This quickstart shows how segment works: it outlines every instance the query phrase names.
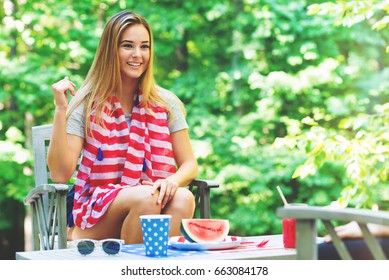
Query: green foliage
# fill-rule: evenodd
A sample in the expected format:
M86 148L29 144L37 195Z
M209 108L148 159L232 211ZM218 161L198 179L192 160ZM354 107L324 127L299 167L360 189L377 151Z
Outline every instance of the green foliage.
M389 85L386 81L389 77L388 67L383 67L373 71L362 67L362 61L357 62L359 75L351 75L352 80L356 80L350 91L343 97L332 97L327 100L329 115L324 118L316 116L303 118L302 123L311 128L282 138L277 138L274 143L274 147L286 147L299 150L307 155L307 160L294 171L293 178L303 178L316 173L326 162L335 162L345 167L345 173L350 183L345 185L338 200L344 206L350 205L358 207L369 208L377 204L384 209L388 209L388 191L385 187L387 181L389 148L388 137L388 121L389 105L388 101ZM340 1L336 3L330 2L312 5L308 7L309 14L330 14L337 17L336 25L342 24L350 27L367 20L373 30L381 30L376 24L384 24L389 7L387 3L371 1ZM386 37L388 32L382 32L379 36ZM351 112L351 102L355 106ZM382 58L387 61L386 57Z
M388 177L389 167L389 132L388 128L389 112L389 102L381 106L377 106L377 110L379 110L376 114L364 115L342 119L339 123L336 129L326 129L316 123L312 123L311 129L305 133L276 139L274 146L281 147L297 148L308 156L307 160L296 169L292 177L295 178L299 177L303 179L309 175L313 175L327 162L337 162L346 168L345 173L351 182L343 188L339 202L343 205L351 204L358 207L370 208L375 204L382 204L388 197L388 192L383 188Z
M387 3L380 1L338 1L331 4L322 1L254 0L164 1L160 0L140 1L129 0L89 1L52 0L44 2L35 0L27 1L7 0L0 12L0 148L1 152L0 165L5 171L0 180L4 187L0 195L0 201L12 198L20 201L32 186L31 159L19 162L14 159L18 153L29 153L31 125L51 123L54 107L50 84L67 75L80 86L90 67L104 24L110 16L123 9L132 9L146 16L152 28L155 41L157 82L177 94L185 104L193 147L199 163L201 177L220 180L221 188L212 193L212 216L230 219L232 232L241 235L249 235L281 232L280 219L275 216L275 209L282 204L275 187L280 184L289 201L307 203L311 205L325 205L340 198L360 206L389 201L383 187L387 174L387 123L383 116L387 109L383 104L388 103L388 57L384 50L388 42L387 19ZM25 137L12 140L6 134L17 130ZM6 218L0 217L0 223L6 223Z
M2 186L0 190L0 205L2 205L3 211L0 211L0 230L9 228L12 223L10 219L10 212L6 211L7 207L14 208L6 202L10 200L21 201L27 194L29 188L33 185L32 172L32 166L31 153L27 150L18 142L22 142L24 138L21 132L13 126L5 133L7 138L5 141L0 141L0 168L2 175L0 178L0 185Z
M383 36L388 45L389 41L389 34L387 29L385 30L389 23L389 5L388 1L366 0L361 1L358 0L354 1L345 1L327 2L319 4L313 4L308 7L308 15L319 15L328 14L335 18L335 24L351 27L362 22L368 22L372 29L378 31L383 31ZM389 52L389 44L386 48L386 52Z

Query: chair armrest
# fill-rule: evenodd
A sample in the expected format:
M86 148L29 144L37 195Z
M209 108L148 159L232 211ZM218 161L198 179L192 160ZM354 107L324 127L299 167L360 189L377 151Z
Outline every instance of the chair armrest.
M37 186L30 191L27 195L24 200L24 205L29 205L42 195L46 193L65 192L67 192L71 187L71 186L64 184L44 184Z
M291 207L282 207L277 209L277 216L282 218L287 217L299 219L309 219L332 220L342 221L344 222L355 221L359 223L371 223L385 225L389 226L389 212L383 211L374 211L366 209L346 208L336 208L313 206L302 206L300 207L296 206Z
M198 180L193 180L189 185L189 190L192 191L194 187L197 187L195 199L195 213L196 213L198 206L200 209L200 218L202 218L207 219L211 217L210 210L210 189L213 188L218 188L219 186L219 182L214 180L210 180L196 179Z
M197 180L193 180L189 185L191 187L196 186L202 188L218 188L220 184L219 183L218 181L214 180L209 180L199 179L195 179Z
M386 259L384 252L374 236L368 229L367 224L369 223L389 226L389 213L384 211L375 211L366 209L344 208L318 207L316 206L295 206L291 207L283 207L277 209L277 216L284 218L296 218L296 233L297 255L297 259L317 259L318 255L316 241L317 234L316 223L318 219L323 223L328 233L331 237L333 243L340 258L348 260L352 259L351 255L342 239L337 234L334 226L331 221L338 221L347 223L351 221L357 222L362 232L362 235L372 255L376 259Z

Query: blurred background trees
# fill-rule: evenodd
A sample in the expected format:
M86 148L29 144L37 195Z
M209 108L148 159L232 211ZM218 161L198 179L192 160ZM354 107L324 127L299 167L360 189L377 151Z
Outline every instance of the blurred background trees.
M158 83L176 93L185 104L192 142L200 167L200 177L219 180L221 188L212 193L212 217L230 219L232 233L238 235L281 234L281 220L275 216L275 210L282 202L275 188L279 184L290 202L303 202L313 205L326 205L337 199L342 205L371 208L375 204L382 209L388 209L389 191L387 185L388 164L389 57L386 51L389 42L388 19L389 1L352 1L224 0L190 1L166 0L134 1L129 0L83 1L59 0L39 1L3 0L0 12L0 181L0 258L14 258L14 250L24 250L24 217L28 209L23 206L22 199L33 186L33 168L30 131L32 126L51 123L54 109L51 84L67 75L77 84L81 84L91 64L103 27L108 18L122 9L130 9L145 15L153 29L156 55L156 73Z

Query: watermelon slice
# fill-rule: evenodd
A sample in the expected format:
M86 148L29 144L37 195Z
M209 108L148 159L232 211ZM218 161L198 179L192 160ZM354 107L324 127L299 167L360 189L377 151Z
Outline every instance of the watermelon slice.
M225 239L229 232L229 221L222 219L182 219L180 230L181 234L190 242L204 243L215 242L220 242Z

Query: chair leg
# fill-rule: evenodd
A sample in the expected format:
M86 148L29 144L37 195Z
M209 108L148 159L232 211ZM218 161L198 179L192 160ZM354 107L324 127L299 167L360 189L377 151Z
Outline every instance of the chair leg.
M200 201L200 214L201 218L208 219L210 218L210 189L208 188L202 188L200 189L202 198Z
M332 240L333 243L341 259L346 260L352 260L352 257L345 244L341 238L339 238L334 228L334 225L328 220L322 220L323 223L329 235L331 236Z
M67 191L65 192L59 192L57 195L57 205L58 213L57 211L58 219L58 248L61 249L66 249L67 247L67 229L66 214L67 216L66 209L66 197Z
M36 202L35 202L31 204L32 215L31 213L32 219L32 250L35 251L40 249L40 242L38 225L37 214L38 216L38 211L37 207Z
M296 239L297 255L297 259L302 260L318 260L317 244L316 239L317 235L316 220L314 219L298 219L296 223Z
M195 192L196 196L195 197L195 214L196 212L198 207L200 207L200 218L208 219L211 217L210 200L210 189L213 188L218 188L220 184L216 181L212 180L193 180L189 185L189 190L193 192L195 186L197 188Z
M362 231L365 242L373 256L375 260L386 260L386 257L384 252L374 236L373 235L369 230L366 224L358 223L358 224Z

